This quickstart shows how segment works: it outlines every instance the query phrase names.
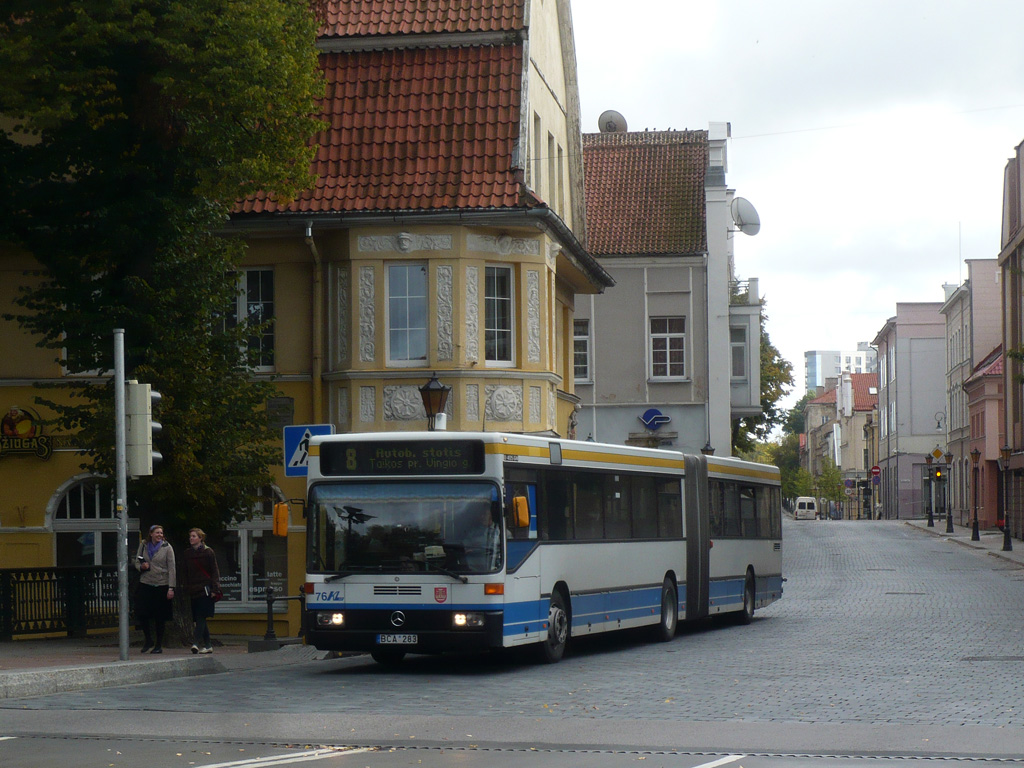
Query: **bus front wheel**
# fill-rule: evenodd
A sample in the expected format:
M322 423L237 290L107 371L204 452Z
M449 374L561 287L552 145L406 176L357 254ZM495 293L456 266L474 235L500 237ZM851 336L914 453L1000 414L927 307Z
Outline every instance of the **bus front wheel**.
M549 611L547 635L540 645L541 659L547 663L556 663L563 657L569 636L569 618L564 599L560 591L554 591L551 595L549 606Z

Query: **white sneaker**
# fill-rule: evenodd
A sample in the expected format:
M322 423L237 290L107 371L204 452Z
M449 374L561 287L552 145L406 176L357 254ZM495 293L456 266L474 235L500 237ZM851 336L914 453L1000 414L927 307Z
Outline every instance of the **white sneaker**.
M212 647L206 647L199 650L198 653L203 654L211 654L213 651Z
M194 643L191 647L191 653L196 655L199 651L199 647L195 644Z

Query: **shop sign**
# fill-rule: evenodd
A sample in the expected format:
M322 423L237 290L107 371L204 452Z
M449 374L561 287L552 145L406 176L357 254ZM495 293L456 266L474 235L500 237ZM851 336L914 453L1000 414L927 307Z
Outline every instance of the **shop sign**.
M51 438L43 433L42 423L38 415L32 410L11 405L0 421L0 458L9 454L30 454L45 460L52 455L53 447Z

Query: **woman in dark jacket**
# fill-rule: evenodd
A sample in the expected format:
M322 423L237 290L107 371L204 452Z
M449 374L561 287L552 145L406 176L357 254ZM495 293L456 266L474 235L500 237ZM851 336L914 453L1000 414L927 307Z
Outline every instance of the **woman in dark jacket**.
M213 550L205 545L206 534L200 528L192 528L189 532L190 547L184 552L184 585L190 598L193 619L195 623L194 640L191 650L193 654L199 653L206 654L213 653L207 619L215 615L215 594L220 595L220 577L217 561Z

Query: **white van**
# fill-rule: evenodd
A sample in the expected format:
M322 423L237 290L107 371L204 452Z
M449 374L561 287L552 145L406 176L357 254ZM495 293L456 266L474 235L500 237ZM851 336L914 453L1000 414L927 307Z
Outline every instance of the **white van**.
M794 511L794 520L808 519L813 520L818 519L818 511L816 499L812 497L797 497L796 504Z

